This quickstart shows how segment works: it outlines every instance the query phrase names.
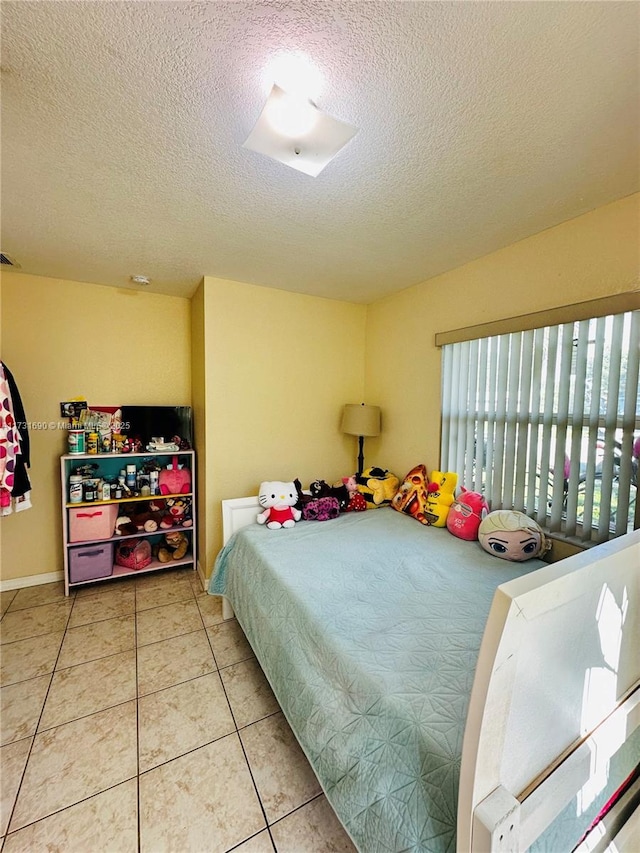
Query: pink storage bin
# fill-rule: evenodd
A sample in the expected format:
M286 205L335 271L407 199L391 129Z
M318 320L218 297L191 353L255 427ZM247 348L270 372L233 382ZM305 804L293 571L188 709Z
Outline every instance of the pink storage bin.
M69 510L69 541L74 542L103 539L107 539L113 536L118 510L118 504L99 505L78 507Z
M80 546L69 549L69 583L77 583L107 577L113 573L113 543Z

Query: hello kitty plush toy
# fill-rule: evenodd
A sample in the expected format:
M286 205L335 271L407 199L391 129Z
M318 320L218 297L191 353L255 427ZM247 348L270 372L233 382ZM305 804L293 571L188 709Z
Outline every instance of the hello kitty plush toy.
M260 524L266 524L269 529L289 528L294 526L295 522L301 519L301 510L294 508L299 498L294 482L282 482L274 481L261 483L258 498L260 505L265 508L263 512L259 513L256 520Z

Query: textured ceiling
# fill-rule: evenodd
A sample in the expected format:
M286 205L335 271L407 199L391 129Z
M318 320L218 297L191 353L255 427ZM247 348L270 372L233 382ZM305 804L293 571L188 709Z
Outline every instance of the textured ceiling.
M315 2L33 2L2 0L2 150L1 247L25 272L126 287L131 274L148 274L154 291L190 296L203 274L364 303L416 283L639 190L639 4L635 2ZM316 179L241 147L261 111L270 83L264 71L277 53L303 51L321 72L320 109L359 128L358 134Z

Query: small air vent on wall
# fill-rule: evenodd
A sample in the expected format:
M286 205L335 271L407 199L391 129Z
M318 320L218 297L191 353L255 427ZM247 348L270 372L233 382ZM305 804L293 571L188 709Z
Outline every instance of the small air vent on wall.
M9 265L14 267L19 268L20 265L16 263L13 259L4 253L0 253L0 264L5 265Z

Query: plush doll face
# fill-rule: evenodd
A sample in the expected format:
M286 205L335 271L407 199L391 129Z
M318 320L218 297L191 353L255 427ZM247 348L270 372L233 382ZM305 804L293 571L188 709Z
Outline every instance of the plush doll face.
M509 510L498 510L488 514L479 525L478 536L481 546L488 552L499 558L511 561L521 562L540 555L550 548L542 530L535 521L522 513Z
M173 519L176 526L182 523L187 514L190 512L191 504L190 498L170 498L166 500L166 505L170 515Z
M258 498L260 504L264 509L273 508L277 509L296 505L298 498L297 491L294 482L266 481L261 484Z
M356 479L354 475L348 477L342 478L342 483L347 489L351 493L355 493L357 490L357 486Z

